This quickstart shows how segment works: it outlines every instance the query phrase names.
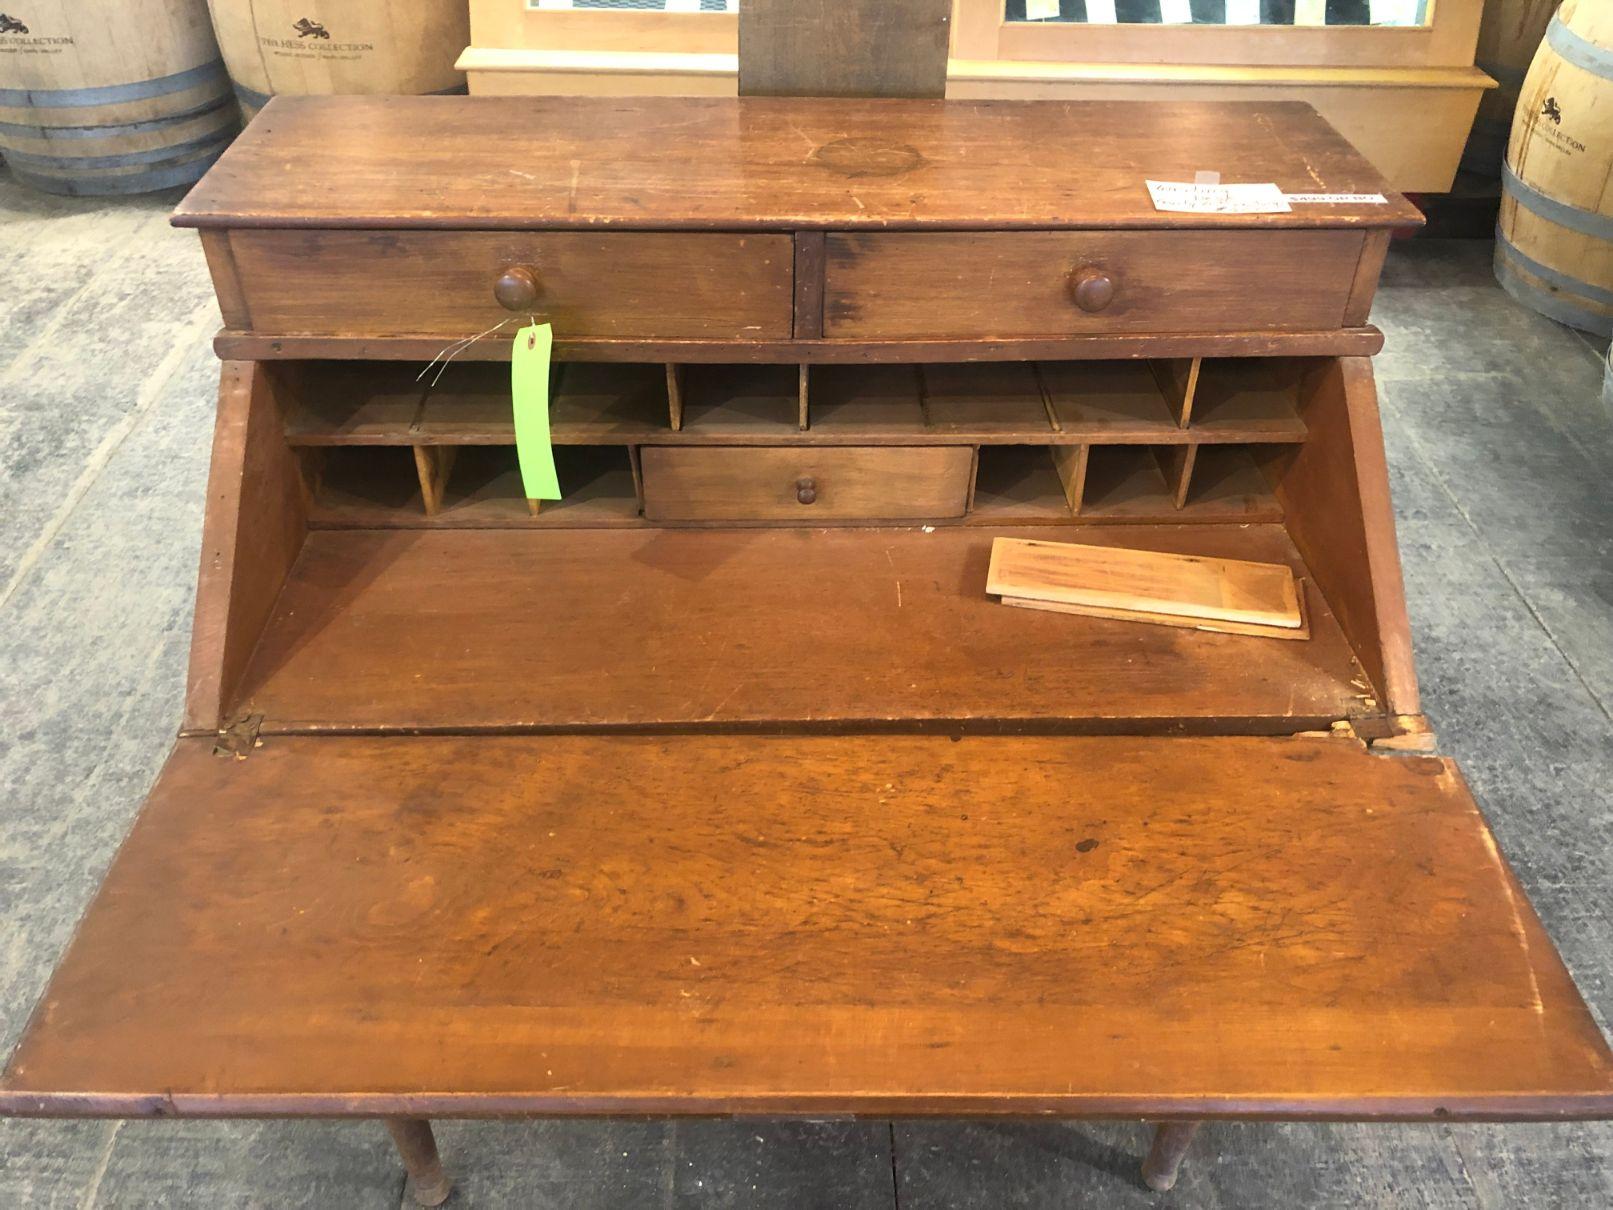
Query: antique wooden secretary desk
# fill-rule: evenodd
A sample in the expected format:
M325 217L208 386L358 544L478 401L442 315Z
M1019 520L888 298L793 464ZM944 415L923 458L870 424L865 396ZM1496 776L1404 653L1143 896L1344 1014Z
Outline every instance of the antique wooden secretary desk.
M1308 201L1278 215L1156 212L1143 182L1191 180L1198 169L1307 194L1377 194L1380 178L1306 106L899 102L894 100L277 99L184 202L175 221L200 229L224 318L222 382L184 733L5 1072L0 1107L36 1115L344 1116L388 1119L424 1201L447 1194L426 1120L434 1116L746 1114L1141 1117L1163 1122L1144 1172L1164 1188L1200 1119L1554 1119L1613 1115L1611 1055L1452 763L1413 753L1421 726L1369 356L1382 344L1367 315L1392 228L1418 221L1403 199ZM1288 563L1302 580L1310 637L1290 642L1004 608L984 592L990 543L1005 533ZM515 475L507 366L512 331L532 315L554 325L552 432L565 499L531 513ZM474 334L437 381L426 362Z

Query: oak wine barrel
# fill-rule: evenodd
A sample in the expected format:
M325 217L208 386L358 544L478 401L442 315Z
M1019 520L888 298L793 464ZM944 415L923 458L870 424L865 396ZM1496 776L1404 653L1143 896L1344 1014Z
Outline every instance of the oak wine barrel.
M1553 20L1525 80L1503 170L1503 186L1496 252L1496 272L1503 287L1520 301L1561 322L1604 335L1613 335L1613 114L1613 7L1604 0L1567 0Z
M239 130L239 117L203 0L28 0L26 9L0 1L0 150L16 178L48 192L84 195L136 193L195 182Z
M1561 0L1485 0L1476 51L1476 65L1496 80L1498 87L1483 94L1461 163L1462 170L1477 173L1492 181L1499 177L1514 115L1526 73Z
M465 92L464 75L453 66L469 42L469 15L466 0L208 0L216 35L243 112L250 118L275 94L420 94Z

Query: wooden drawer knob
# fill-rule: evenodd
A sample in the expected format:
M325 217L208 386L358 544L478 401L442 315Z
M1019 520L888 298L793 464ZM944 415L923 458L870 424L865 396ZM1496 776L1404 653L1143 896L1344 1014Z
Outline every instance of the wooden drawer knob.
M1070 279L1069 290L1077 306L1088 313L1101 312L1110 305L1116 295L1116 285L1112 277L1104 271L1093 267L1086 267L1076 271Z
M514 266L507 269L497 280L493 289L494 296L501 306L513 312L529 311L535 307L539 298L539 287L536 272L527 266Z
M810 505L814 503L817 497L815 480L810 477L804 477L797 480L796 487L796 500L803 505Z

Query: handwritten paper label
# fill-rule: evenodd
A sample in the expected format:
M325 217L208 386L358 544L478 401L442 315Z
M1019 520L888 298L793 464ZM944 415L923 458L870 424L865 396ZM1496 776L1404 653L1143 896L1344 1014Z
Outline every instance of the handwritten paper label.
M1025 19L1029 21L1044 20L1056 18L1060 15L1060 5L1059 0L1025 0Z
M553 328L547 323L524 326L516 334L512 350L511 379L514 424L519 465L525 496L529 500L561 500L551 441L549 418L549 387Z
M1387 198L1382 193L1364 194L1338 193L1289 193L1284 196L1290 204L1342 204L1387 205Z
M1146 184L1156 210L1178 212L1231 214L1246 213L1283 213L1290 211L1290 205L1281 190L1273 183L1211 184L1200 182L1163 182L1148 180Z

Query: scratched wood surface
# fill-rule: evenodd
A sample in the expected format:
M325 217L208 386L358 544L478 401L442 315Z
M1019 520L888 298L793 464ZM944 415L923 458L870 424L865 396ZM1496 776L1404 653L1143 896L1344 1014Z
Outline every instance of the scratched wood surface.
M1361 233L1345 231L1130 232L832 233L826 237L825 335L831 338L868 339L1008 338L1103 332L1308 329L1341 326L1352 273L1361 255ZM1101 269L1115 281L1114 302L1093 313L1078 306L1070 290L1072 275L1086 266Z
M569 336L607 338L706 339L762 339L789 337L793 299L791 243L782 235L739 235L711 232L504 232L363 232L245 231L228 233L256 329L354 337L433 333L458 340L506 323L506 336L529 317L502 307L493 296L493 285L509 266L530 266L538 284L534 312Z
M1366 679L1320 595L1309 600L1312 641L1291 643L1004 609L985 593L991 544L997 534L1046 538L1047 529L723 529L515 531L314 531L282 593L246 676L243 710L263 714L269 730L512 728L591 726L688 727L1002 726L1095 731L1293 731L1362 713ZM1086 542L1288 564L1306 575L1280 525L1112 526L1082 532Z
M1452 764L1433 758L1386 759L1334 739L570 737L273 738L243 761L212 756L208 739L182 740L59 970L0 1087L0 1109L109 1113L829 1112L1467 1117L1549 1117L1613 1113L1613 1059Z
M175 211L179 225L243 227L633 227L665 229L1172 227L1387 227L1421 224L1421 215L1307 104L1292 102L943 101L802 98L382 97L281 97L273 99ZM1288 192L1385 193L1387 204L1303 204L1284 215L1161 214L1153 208L1144 180L1188 180L1208 166L1228 181L1274 182Z

